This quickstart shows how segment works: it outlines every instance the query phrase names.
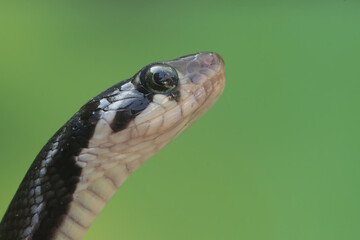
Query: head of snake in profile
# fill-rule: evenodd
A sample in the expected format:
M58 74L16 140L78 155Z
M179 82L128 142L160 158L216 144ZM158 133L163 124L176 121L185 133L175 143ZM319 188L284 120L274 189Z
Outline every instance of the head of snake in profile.
M205 113L216 101L222 93L225 83L224 61L217 53L204 52L179 58L171 61L154 63L144 67L133 77L109 89L94 99L98 103L97 108L98 118L93 135L89 142L88 147L84 148L77 159L77 163L82 169L83 174L74 195L84 202L90 195L86 193L86 189L97 189L106 203L115 191L135 169L157 152ZM100 212L105 203L96 205L96 212ZM96 154L97 159L89 160L91 155Z
M146 66L131 78L114 85L89 101L50 139L37 156L20 185L0 224L0 239L81 239L94 220L118 188L136 168L162 148L207 111L216 101L222 93L225 83L224 62L217 53L204 52L183 57L170 61L154 63Z
M130 169L134 170L139 164L159 150L207 111L216 101L223 91L225 83L224 61L217 53L204 52L179 58L171 61L154 63L144 67L132 78L124 82L109 94L105 99L97 99L102 112L100 120L105 122L96 126L94 136L100 136L89 141L89 146L98 147L105 141L109 146L112 141L113 147L122 152L126 149L131 152L134 147L141 156L141 160L129 163Z

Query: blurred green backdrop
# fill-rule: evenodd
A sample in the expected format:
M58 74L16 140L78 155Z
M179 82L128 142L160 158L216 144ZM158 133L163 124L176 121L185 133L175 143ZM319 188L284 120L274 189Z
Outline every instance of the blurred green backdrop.
M143 66L151 62L170 59L200 51L214 51L220 53L226 61L227 84L223 95L215 106L193 126L133 174L109 203L86 235L85 240L106 239L190 239L303 240L360 239L360 128L359 97L360 87L360 2L356 0L298 1L226 1L180 1L176 2L153 0L107 1L1 1L0 6L0 147L0 215L2 216L26 171L40 149L56 130L86 101L108 87L131 76Z

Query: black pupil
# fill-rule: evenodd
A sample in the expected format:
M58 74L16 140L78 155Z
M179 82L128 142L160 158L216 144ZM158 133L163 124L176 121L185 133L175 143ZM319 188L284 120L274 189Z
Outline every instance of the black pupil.
M163 71L158 71L153 74L153 79L156 84L165 86L166 87L171 87L175 86L174 76L171 73Z

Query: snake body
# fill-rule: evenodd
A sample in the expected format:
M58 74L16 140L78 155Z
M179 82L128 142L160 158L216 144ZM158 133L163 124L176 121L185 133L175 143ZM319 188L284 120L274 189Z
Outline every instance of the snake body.
M74 240L81 239L94 220L115 192L131 173L145 161L157 152L206 112L216 101L223 91L225 82L224 63L220 56L215 53L205 52L182 57L171 61L148 64L132 77L113 86L98 95L85 104L64 126L59 129L38 154L20 185L0 224L0 240L41 240L58 239Z

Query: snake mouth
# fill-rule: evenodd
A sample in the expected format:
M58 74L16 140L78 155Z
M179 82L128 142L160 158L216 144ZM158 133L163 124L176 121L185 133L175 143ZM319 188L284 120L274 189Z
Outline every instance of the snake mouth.
M219 54L211 52L204 52L191 56L192 59L187 60L185 73L181 81L180 89L182 98L180 104L184 113L184 118L188 117L189 119L185 126L190 125L203 115L218 99L224 90L225 84L225 69L223 60Z
M196 90L194 95L196 100L197 97L200 102L199 106L193 113L189 118L186 124L181 128L176 135L177 136L194 123L212 107L218 99L222 93L224 89L225 85L225 72L223 66L215 75L210 78ZM205 94L204 92L202 89L205 89Z
M210 109L215 103L223 92L225 84L225 75L224 71L220 71L214 76L205 83L202 87L206 89L208 89L204 98L203 103L199 108L191 117L188 124L192 124L194 122ZM199 95L201 94L202 90L196 90L200 92ZM209 88L210 84L211 82L212 88ZM195 92L195 96L198 96L197 92Z

